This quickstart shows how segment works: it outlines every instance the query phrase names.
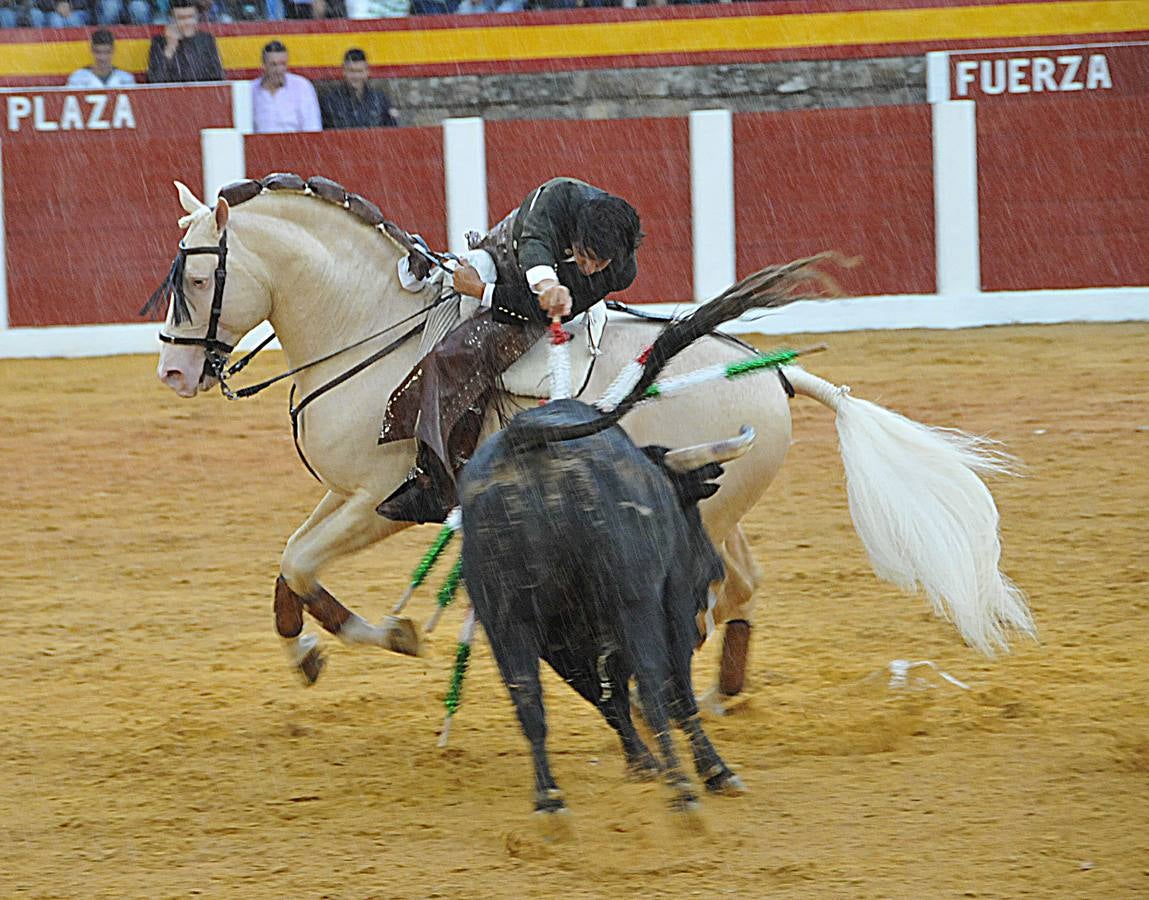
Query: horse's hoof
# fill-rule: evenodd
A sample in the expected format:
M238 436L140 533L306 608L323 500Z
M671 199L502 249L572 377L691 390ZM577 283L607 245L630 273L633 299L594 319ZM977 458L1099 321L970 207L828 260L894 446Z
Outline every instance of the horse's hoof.
M750 697L745 691L735 695L724 694L716 685L696 699L701 712L710 716L721 717L734 713L749 703Z
M310 649L297 664L297 670L305 687L310 687L317 681L326 664L326 659L318 646Z
M421 656L421 642L419 633L411 619L405 617L389 616L380 624L384 632L384 637L381 645L394 652L411 656Z
M729 770L725 770L706 780L705 785L708 792L730 796L741 796L748 793L748 789L739 776Z

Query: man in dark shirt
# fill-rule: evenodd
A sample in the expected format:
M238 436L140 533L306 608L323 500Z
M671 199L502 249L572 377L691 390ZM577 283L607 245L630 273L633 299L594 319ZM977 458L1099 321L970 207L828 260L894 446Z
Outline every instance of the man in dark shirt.
M147 74L148 83L165 83L221 81L225 78L214 36L198 30L199 13L196 0L172 0L170 8L171 19L163 34L153 38L150 47Z
M323 126L324 130L393 126L398 125L386 94L369 86L369 64L363 49L353 48L346 52L343 61L343 82L323 94L320 99Z
M486 251L497 274L494 283L485 283L471 264L461 265L453 274L454 291L478 299L481 311L452 330L395 389L387 405L379 443L415 438L418 444L416 466L406 482L376 509L382 516L401 521L442 521L456 501L454 478L476 447L487 408L502 373L540 337L554 317L565 319L586 311L610 294L628 288L637 276L636 251L643 238L638 213L624 200L574 178L555 178L530 192L516 211L471 244L472 249Z

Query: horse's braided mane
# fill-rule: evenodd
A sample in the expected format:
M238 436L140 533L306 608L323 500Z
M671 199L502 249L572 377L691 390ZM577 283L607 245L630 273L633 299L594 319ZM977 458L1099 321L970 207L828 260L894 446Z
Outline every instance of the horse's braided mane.
M305 179L298 175L289 173L272 173L260 179L248 179L232 182L221 189L218 194L231 206L238 206L265 192L287 192L313 196L346 210L359 220L386 235L402 247L404 243L400 236L406 237L406 233L398 226L386 219L379 207L360 195L346 190L343 186L333 180L320 176Z

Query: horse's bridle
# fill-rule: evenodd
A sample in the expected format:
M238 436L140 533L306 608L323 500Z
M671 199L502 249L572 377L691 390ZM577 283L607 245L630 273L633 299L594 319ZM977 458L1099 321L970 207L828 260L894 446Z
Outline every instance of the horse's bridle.
M159 337L162 342L180 345L202 346L206 350L203 375L213 377L220 383L222 392L234 399L226 383L226 379L244 367L254 352L231 368L227 369L227 361L235 347L217 338L226 281L227 235L224 230L216 246L187 247L181 239L178 251L167 276L140 311L140 315L148 315L165 297L171 300L173 324L178 326L185 319L192 320L183 285L187 256L214 254L218 259L213 275L213 295L206 332L203 337L170 336L160 331ZM257 349L262 349L271 338L267 338Z

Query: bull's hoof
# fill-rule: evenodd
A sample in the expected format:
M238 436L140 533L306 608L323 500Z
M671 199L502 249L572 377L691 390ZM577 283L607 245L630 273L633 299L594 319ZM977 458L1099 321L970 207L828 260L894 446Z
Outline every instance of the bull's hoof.
M552 788L545 791L541 791L536 794L535 811L541 814L554 814L567 812L567 808L563 799L561 791L556 788Z
M419 633L412 620L406 617L388 616L381 624L384 634L382 646L394 652L411 656L421 656L421 641Z
M314 646L297 662L297 670L304 686L309 688L317 681L326 664L326 660L319 646Z
M705 780L705 786L708 792L730 796L741 796L747 794L748 790L744 782L732 771L727 769Z
M626 771L626 776L628 780L636 782L648 782L656 780L661 774L661 769L656 761L651 755L646 758L636 758L627 762Z
M677 789L669 802L672 811L678 814L690 815L696 812L701 808L697 797L692 790L686 789Z

